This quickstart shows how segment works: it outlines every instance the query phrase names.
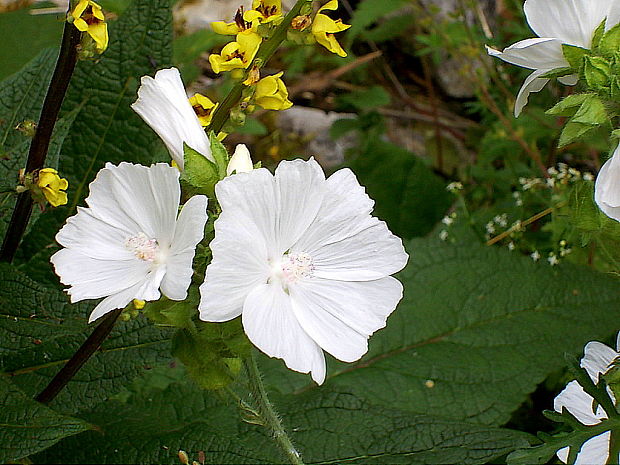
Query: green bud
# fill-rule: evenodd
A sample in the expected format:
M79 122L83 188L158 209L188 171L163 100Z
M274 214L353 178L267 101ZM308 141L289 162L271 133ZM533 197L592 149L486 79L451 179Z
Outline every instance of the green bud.
M608 58L613 56L620 51L620 24L617 24L604 34L598 46L598 53L604 57Z
M570 65L573 70L577 71L581 71L583 64L583 58L589 51L583 48L575 46L563 44L562 47L563 54L565 58Z
M181 181L184 187L192 194L204 194L211 198L215 197L214 191L215 185L226 176L226 169L229 158L225 148L212 132L209 134L212 154L215 161L214 163L185 144L184 147L184 170L181 175Z

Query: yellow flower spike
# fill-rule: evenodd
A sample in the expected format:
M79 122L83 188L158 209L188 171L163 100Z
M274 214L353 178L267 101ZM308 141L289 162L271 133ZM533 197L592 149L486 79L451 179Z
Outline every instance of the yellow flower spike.
M283 72L281 72L274 75L265 77L256 84L256 91L254 97L255 103L268 110L284 110L290 108L293 104L288 99L288 91L284 83L281 79Z
M240 33L236 37L236 41L225 45L220 54L210 54L209 61L215 73L219 73L223 71L229 71L235 69L246 69L252 62L260 46L262 39L258 34L251 30L247 30Z
M252 23L257 21L263 24L271 22L282 17L282 13L281 0L253 0L252 10L246 12L243 17L245 21Z
M76 28L81 31L89 34L95 42L97 50L101 54L107 48L109 39L108 36L107 26L101 6L91 0L80 0L70 15Z
M345 30L352 26L342 23L341 19L334 20L326 15L321 13L324 10L336 10L338 7L338 0L331 0L318 10L318 11L312 25L312 33L319 44L323 46L331 52L343 57L347 56L346 52L345 52L337 41L333 34L334 34Z
M211 121L213 115L215 111L219 104L212 101L209 98L198 93L189 99L190 104L197 116L201 126L205 127L209 125Z
M67 204L68 200L66 192L64 192L68 186L68 182L66 179L60 178L57 171L51 168L44 168L38 171L38 178L36 184L50 204L54 207Z

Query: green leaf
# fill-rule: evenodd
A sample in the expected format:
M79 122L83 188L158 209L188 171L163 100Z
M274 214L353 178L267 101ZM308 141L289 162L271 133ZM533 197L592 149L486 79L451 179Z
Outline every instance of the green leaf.
M603 36L600 42L598 47L598 51L602 56L610 58L614 56L620 49L620 24L616 24L616 25L606 32Z
M604 19L596 29L593 35L591 49L595 52L599 52L599 49L601 41L605 33L606 19Z
M612 71L611 68L611 63L604 58L600 57L594 57L586 56L584 60L584 74L586 82L589 88L596 89L601 89L609 85Z
M9 380L6 376L0 376L0 463L12 463L28 456L39 452L51 446L66 437L74 435L92 428L89 424L81 420L61 415L49 408L29 398L14 385Z
M369 88L359 91L355 91L340 97L339 100L360 110L369 110L390 104L391 98L387 91L382 86L373 86Z
M396 10L409 4L407 0L393 0L389 2L379 2L375 0L362 0L357 6L351 18L351 27L347 32L347 39L348 43L352 43L357 36L376 22L379 18L383 17Z
M451 245L432 239L415 239L408 244L409 264L398 276L405 288L403 300L389 319L387 327L371 337L369 353L356 365L332 364L325 386L340 390L344 389L374 404L419 414L434 415L439 412L445 417L491 425L503 425L513 412L548 374L565 366L564 353L580 354L586 342L607 337L617 326L620 287L616 278L581 267L566 265L552 267L501 249L479 245ZM267 380L275 387L282 385L278 378L270 375ZM310 392L318 389L308 385Z
M211 198L215 198L215 184L220 181L219 167L204 156L190 147L184 144L184 169L181 175L181 181L188 186L193 194L204 194Z
M86 325L86 316L93 307L85 304L71 305L63 294L36 283L8 264L0 264L0 305L3 310L0 316L0 372L11 374L15 383L32 396L41 391L84 341L95 327ZM82 368L75 377L52 403L58 410L69 413L91 406L108 398L147 367L169 361L170 333L154 327L144 319L140 319L118 324L100 349Z
M226 171L228 166L229 160L229 156L227 151L223 144L219 141L214 133L210 131L209 135L211 151L216 163L217 168L217 172L220 180L226 178Z
M58 20L56 15L31 15L29 8L0 14L0 31L2 31L2 40L0 44L0 62L2 66L0 70L0 79L4 79L12 74L17 72L30 61L39 55L41 51L48 47L54 47L60 45L63 31L63 22ZM41 88L34 91L46 90L46 83L40 82Z
M592 93L582 93L578 94L573 94L568 96L564 98L559 102L551 108L546 111L547 114L559 116L573 116L586 100L591 98L596 95Z
M589 51L589 50L577 46L562 44L562 48L563 54L565 58L574 70L581 70L583 63L583 59Z
M275 399L275 403L306 463L445 463L482 464L527 444L527 434L428 416L419 415L373 406L353 395L323 389L311 394L293 395ZM186 450L192 459L200 449L205 453L206 463L281 463L285 460L264 428L239 421L235 406L218 403L209 395L188 386L173 385L160 393L130 400L128 405L110 402L88 415L88 419L101 427L105 434L87 433L74 439L68 439L35 459L43 463L89 463L94 460L106 463L176 463L178 449ZM87 442L90 447L77 447Z
M451 195L445 191L445 184L425 164L412 153L387 142L374 139L356 159L351 162L351 167L371 198L376 202L374 214L388 223L392 232L401 237L408 238L427 234L436 222L440 220L452 201Z
M569 67L565 67L563 68L557 68L547 72L541 75L540 78L551 79L552 79L569 75L574 74L574 69Z

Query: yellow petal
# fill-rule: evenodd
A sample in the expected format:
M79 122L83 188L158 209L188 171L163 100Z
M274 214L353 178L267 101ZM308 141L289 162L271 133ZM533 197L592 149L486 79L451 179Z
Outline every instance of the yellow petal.
M336 54L342 57L346 57L347 53L343 50L333 34L326 33L328 34L323 34L315 35L317 42L322 45L331 52Z
M105 22L89 25L88 34L93 38L97 46L97 49L100 53L107 49L109 37L108 36L107 25Z
M75 20L79 19L89 4L88 0L80 0L71 14L74 20Z
M235 35L241 31L238 26L235 22L227 23L223 21L218 21L216 22L212 22L211 25L212 28L215 33L223 35Z
M87 31L89 27L88 25L83 19L79 18L77 19L75 19L73 23L76 28L80 31L82 32L86 32Z
M338 8L338 0L330 0L318 10L318 14L319 13L324 10L337 10Z

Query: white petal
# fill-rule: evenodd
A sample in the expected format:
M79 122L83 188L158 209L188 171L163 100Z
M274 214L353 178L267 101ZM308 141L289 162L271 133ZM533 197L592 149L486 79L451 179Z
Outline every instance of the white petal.
M570 453L570 449L569 447L565 447L561 449L559 449L556 453L556 454L560 460L564 463L567 463L569 454Z
M562 43L560 40L551 38L533 38L520 41L505 49L501 52L487 46L487 51L489 55L499 58L509 63L519 66L531 69L549 69L568 67L568 62L564 59L562 51Z
M233 172L238 173L242 173L252 171L253 165L251 158L250 153L245 144L238 144L235 149L233 154L229 161L226 172L227 176L230 176Z
M193 273L192 264L197 244L204 238L204 229L207 219L207 196L198 195L189 199L183 207L177 221L175 233L166 263L167 269L161 284L161 290L167 297L173 300L184 300L187 296L187 290L190 284Z
M329 244L324 244L314 249L304 250L312 257L314 268L314 276L322 278L349 281L366 281L379 279L400 271L407 264L408 256L403 247L401 239L391 233L384 222L372 217L368 227L358 233L343 240Z
M217 198L221 206L223 213L235 218L236 223L251 223L256 230L256 240L269 246L269 253L271 257L283 252L277 250L276 241L277 202L274 178L267 169L262 168L246 173L241 173L234 176L230 176L217 183L215 189Z
M402 295L402 285L394 278L388 277L377 281L359 282L346 282L320 279L316 278L302 281L290 286L289 290L295 315L304 330L320 347L341 361L352 362L362 357L367 352L367 338L377 330L385 326L387 317L395 308Z
M122 261L116 260L100 260L89 257L75 250L64 248L54 254L50 260L54 266L56 272L60 277L62 283L72 287L68 290L72 302L88 299L100 298L117 293L129 287L142 282L147 276L150 263L136 259Z
M267 282L270 272L267 246L255 224L246 220L244 216L237 216L234 211L224 210L215 223L216 238L209 244L213 254L213 259L207 268L204 282L200 287L201 299L199 307L201 319L205 321L227 321L240 315L246 298L253 289ZM232 178L244 176L240 173Z
M609 455L611 435L611 431L607 431L584 442L584 443L576 458L575 465L583 465L606 464ZM618 463L617 457L612 463Z
M278 197L278 243L280 251L286 251L299 239L316 217L321 207L325 191L325 176L320 166L313 158L308 161L298 160L281 162L276 169L275 178Z
M89 317L88 323L91 323L107 313L118 308L123 308L134 299L140 284L138 284L111 295L103 300L94 308Z
M137 100L131 106L161 138L167 147L172 157L182 170L184 161L183 150L183 142L213 162L209 140L188 100L186 92L178 70L174 68L160 70L156 73L154 78L147 76L142 77Z
M566 76L558 77L558 81L563 84L566 85L573 86L577 84L579 80L579 76L577 75L568 75Z
M614 350L606 345L596 341L592 341L585 346L584 353L584 357L581 359L580 366L586 370L594 383L598 383L599 378L599 374L603 374L607 372L615 358L620 355Z
M248 295L243 308L242 320L244 329L249 339L262 351L271 357L282 358L290 369L303 373L311 373L313 380L319 384L325 380L325 360L321 349L305 332L299 324L293 313L290 297L284 293L280 285L274 284L266 284L257 287Z
M554 408L557 412L561 412L563 406L584 425L594 425L600 423L601 420L608 417L600 405L597 408L596 414L593 410L594 399L584 391L580 384L576 381L571 381L566 387L554 400Z
M78 207L78 214L68 218L66 223L56 235L56 241L62 246L78 250L89 257L104 260L129 260L135 258L133 254L124 244L131 233L126 230L120 229L105 222L93 215L89 208Z
M536 70L526 78L516 98L514 111L515 117L519 116L522 110L528 102L529 94L533 92L539 92L550 80L545 78L541 78L539 77L549 71L549 69Z
M608 216L620 222L620 144L616 149L612 157L604 163L599 172L595 184L595 200L600 209Z
M551 37L559 39L564 43L587 48L591 47L593 33L609 12L609 4L614 2L609 0L526 0L524 6L525 15L532 30L540 37Z
M360 185L352 171L348 169L341 169L328 178L325 183L325 193L322 205L315 219L299 240L293 247L293 251L300 252L315 250L324 245L340 241L358 233L371 225L374 221L370 216L374 203L366 194L364 188Z
M161 163L148 167L123 162L117 166L108 163L98 174L96 178L90 185L90 192L86 200L91 210L91 214L119 229L127 230L131 235L141 232L158 241L160 247L168 248L173 237L177 212L180 199L179 172L171 166Z

